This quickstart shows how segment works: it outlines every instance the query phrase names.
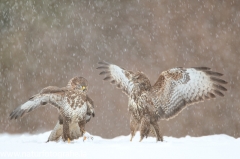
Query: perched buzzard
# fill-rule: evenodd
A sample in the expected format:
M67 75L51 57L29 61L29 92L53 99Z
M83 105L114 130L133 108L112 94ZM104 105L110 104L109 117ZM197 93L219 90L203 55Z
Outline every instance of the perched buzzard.
M72 125L77 124L80 128L80 132L85 133L85 124L87 120L89 103L92 103L92 101L87 95L88 83L86 79L82 77L76 77L71 79L66 87L60 88L53 86L49 86L41 90L39 94L37 94L30 98L27 102L20 106L15 109L10 115L10 119L16 119L20 117L41 106L48 104L55 106L59 111L61 118L63 126L62 133L62 137L64 141L68 140L68 142L76 137L70 135L70 129Z
M63 117L60 115L59 114L59 119L57 123L51 133L49 137L47 142L52 141L58 141L63 134ZM78 139L78 138L83 136L83 132L81 131L78 123L74 122L75 123L70 123L69 126L70 135L72 139ZM94 104L92 100L92 99L87 96L87 108L86 121L82 122L81 123L81 124L85 124L90 121L90 120L93 115L93 117L95 116L94 109ZM83 140L84 140L88 137L84 136ZM91 139L93 139L92 136Z
M134 73L132 71L128 71L115 65L104 62L99 62L100 66L96 69L104 69L99 75L106 75L105 80L111 80L111 84L116 84L118 88L120 88L129 96L128 109L131 115L130 119L131 141L134 136L136 131L140 128L140 142L145 137L147 137L151 128L153 128L157 141L163 141L162 134L161 136L157 122L160 119L171 119L189 105L206 99L215 98L215 95L224 96L221 91L228 91L220 84L226 84L227 82L219 78L217 78L223 74L211 71L210 68L205 67L185 68L175 68L162 72L155 84L151 86L150 82L144 73L140 72Z

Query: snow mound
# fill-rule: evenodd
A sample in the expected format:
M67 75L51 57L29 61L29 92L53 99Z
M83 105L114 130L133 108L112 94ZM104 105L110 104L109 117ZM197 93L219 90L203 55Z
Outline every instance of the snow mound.
M98 136L93 136L95 139L83 142L82 137L69 143L65 143L62 141L45 143L50 133L51 132L46 132L46 133L35 135L24 134L20 135L0 134L0 158L66 158L71 159L78 158L96 158L100 159L103 158L139 158L137 159L146 158L150 159L153 158L161 158L166 159L170 158L185 159L202 159L211 158L224 159L228 158L235 159L240 159L240 140L226 135L217 135L198 137L193 137L187 136L182 138L164 137L164 142L156 142L155 138L151 137L145 139L141 142L138 142L140 137L138 132L131 143L129 140L131 136L121 136L111 139L105 139Z

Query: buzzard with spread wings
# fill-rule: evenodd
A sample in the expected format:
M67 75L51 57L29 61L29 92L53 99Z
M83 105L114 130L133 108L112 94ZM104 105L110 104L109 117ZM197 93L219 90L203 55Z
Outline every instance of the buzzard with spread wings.
M85 133L85 125L87 121L88 113L88 107L89 103L92 103L92 100L87 96L88 82L85 78L81 77L76 77L71 79L68 83L66 87L61 88L54 86L49 86L43 89L37 94L32 97L25 103L16 108L10 115L10 119L16 119L26 114L39 107L44 105L49 104L57 108L60 114L63 126L62 133L62 137L64 141L69 141L75 139L75 136L72 136L70 132L76 131L74 130L69 130L72 129L72 125L76 125L77 124L80 129L79 132Z
M167 120L174 117L183 110L187 106L197 102L203 101L206 99L216 98L216 95L224 96L223 91L227 91L227 89L221 85L227 84L227 82L219 78L223 74L211 71L210 68L205 67L185 68L173 68L161 73L158 79L154 85L152 85L147 77L144 73L140 72L135 73L131 71L128 71L116 65L105 62L99 62L100 67L96 68L104 70L99 75L105 75L104 80L110 80L112 84L115 84L125 92L129 98L128 105L128 109L131 115L130 119L131 141L138 129L140 129L140 141L149 135L150 130L154 131L157 141L163 141L157 122L159 119L163 119Z

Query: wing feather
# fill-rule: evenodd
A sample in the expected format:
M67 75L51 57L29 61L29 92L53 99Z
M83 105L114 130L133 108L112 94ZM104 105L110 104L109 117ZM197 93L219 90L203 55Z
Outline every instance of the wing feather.
M227 84L227 82L217 77L222 76L221 73L210 71L209 72L210 68L204 67L198 67L196 68L174 68L167 71L162 72L159 78L152 88L153 101L154 105L158 110L159 115L167 119L172 117L177 114L184 108L188 105L193 103L202 101L206 99L214 98L218 95L223 97L225 95L220 91L227 91L227 89L220 84Z
M133 82L131 81L133 74L133 72L125 70L125 69L119 67L119 66L111 64L104 62L100 62L97 64L101 65L96 69L103 69L102 73L101 71L100 74L101 75L105 75L105 78L102 80L110 80L112 84L116 84L117 88L123 89L124 92L129 95L133 87Z
M35 95L32 97L26 102L15 109L10 115L10 119L16 119L23 116L24 115L39 107L48 104L46 103L50 103L52 105L57 107L60 106L57 102L62 96L60 95L66 90L56 87L50 86L41 90L39 94Z
M87 122L90 121L91 117L91 116L95 117L94 107L94 103L92 99L88 96L87 97L87 115L89 116L87 120Z
M40 92L40 94L55 93L65 92L71 89L66 87L61 88L54 86L50 86L43 88Z

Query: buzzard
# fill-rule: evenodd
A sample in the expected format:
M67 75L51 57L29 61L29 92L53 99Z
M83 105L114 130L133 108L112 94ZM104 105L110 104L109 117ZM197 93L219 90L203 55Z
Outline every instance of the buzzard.
M10 119L16 119L43 105L50 104L58 109L61 117L61 122L63 126L62 132L62 136L63 140L69 142L75 138L74 136L71 136L70 132L74 130L70 130L74 124L78 124L81 132L85 133L85 125L88 120L88 114L89 103L91 106L92 101L87 95L88 86L88 82L85 78L81 77L76 77L71 79L68 83L66 87L61 88L54 86L49 86L43 89L37 94L32 97L25 103L16 108L10 115Z
M105 62L100 62L97 64L101 65L96 69L100 69L104 70L99 75L105 75L104 80L110 80L112 84L116 84L118 88L121 88L127 95L129 99L128 102L128 109L131 115L130 120L131 141L138 129L140 129L140 142L145 137L147 137L150 131L153 130L157 141L163 141L157 122L159 119L166 120L173 118L187 106L207 99L215 98L216 95L223 96L225 95L221 92L228 90L221 84L227 84L227 82L219 78L223 74L211 71L210 68L205 67L185 68L179 67L170 69L161 73L155 84L152 86L146 75L142 72L134 72L123 69L116 65Z
M52 141L58 141L62 135L63 133L63 118L60 114L58 119L58 121L51 133L47 141L47 142ZM84 122L81 122L81 124L85 124L90 121L90 120L93 115L93 117L95 116L94 109L94 105L93 100L89 97L87 95L87 112L86 117ZM81 131L78 123L74 122L75 123L70 123L69 126L70 135L72 139L78 139L78 138L83 136L83 132ZM83 140L88 139L86 138L88 137L84 136ZM90 138L93 139L93 137Z

